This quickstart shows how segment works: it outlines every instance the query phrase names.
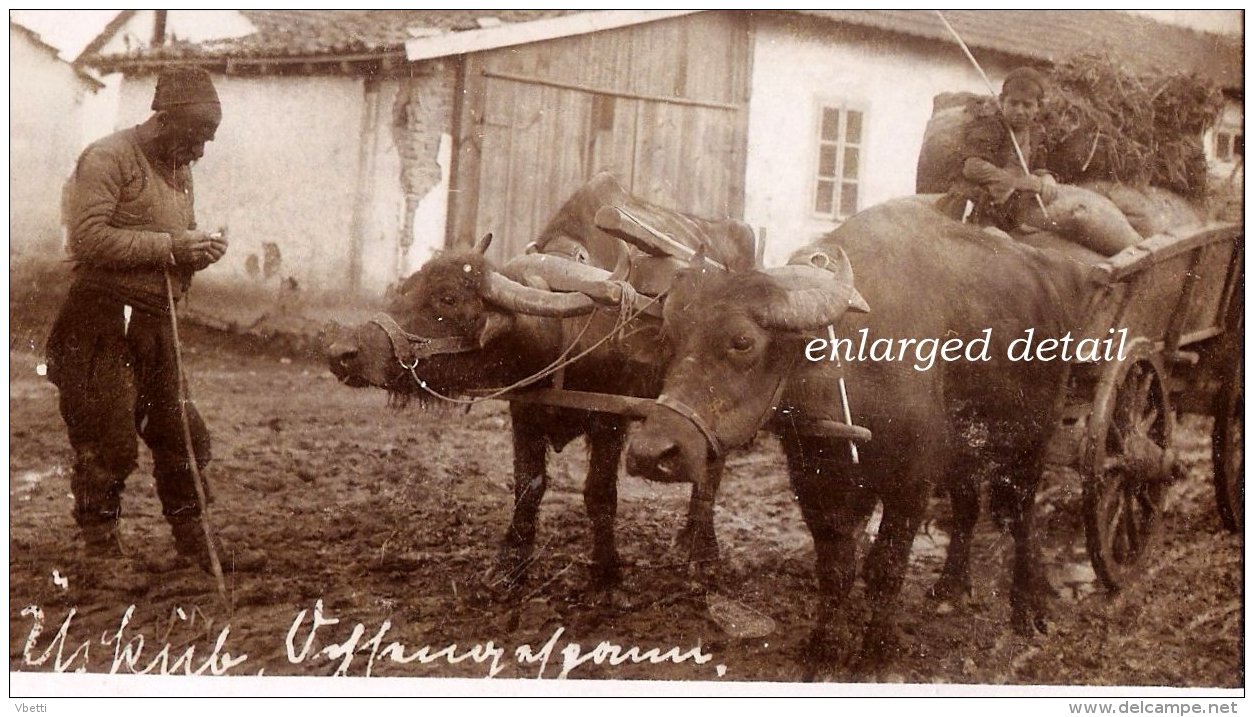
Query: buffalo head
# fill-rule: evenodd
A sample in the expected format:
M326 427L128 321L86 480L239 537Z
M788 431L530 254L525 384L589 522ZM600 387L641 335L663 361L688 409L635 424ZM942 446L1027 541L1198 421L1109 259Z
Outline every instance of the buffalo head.
M532 364L528 353L536 349L537 341L508 341L519 323L532 318L558 318L586 314L594 308L591 299L576 293L561 294L547 291L541 278L528 279L540 287L518 282L492 267L483 255L492 237L489 233L470 251L440 253L404 282L389 303L383 318L352 327L328 326L324 350L332 373L349 386L376 386L400 394L418 394L421 390L414 377L419 377L432 389L443 392L500 384Z
M805 258L805 263L761 271L723 273L697 265L679 274L668 296L664 312L664 330L674 349L661 396L631 440L627 462L630 473L656 480L691 480L702 473L708 455L748 443L771 415L789 373L802 358L807 335L839 321L845 312L869 310L853 284L852 269L843 251L835 250L833 254Z

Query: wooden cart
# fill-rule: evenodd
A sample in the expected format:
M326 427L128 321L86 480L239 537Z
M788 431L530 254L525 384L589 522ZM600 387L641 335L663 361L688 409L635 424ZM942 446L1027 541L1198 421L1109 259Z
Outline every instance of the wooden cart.
M1110 329L1126 329L1125 358L1117 361L1072 365L1064 418L1051 443L1051 458L1073 466L1082 477L1086 544L1097 575L1108 589L1117 591L1136 576L1159 526L1166 488L1176 474L1173 435L1177 412L1213 415L1214 482L1220 517L1229 530L1243 529L1243 348L1244 302L1243 226L1216 223L1184 236L1156 235L1098 265L1111 280L1089 300L1084 337L1107 338Z

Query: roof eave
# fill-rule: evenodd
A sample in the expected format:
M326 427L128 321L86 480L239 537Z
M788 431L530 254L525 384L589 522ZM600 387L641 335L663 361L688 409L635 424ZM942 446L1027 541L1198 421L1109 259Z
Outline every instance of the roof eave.
M299 65L337 65L367 62L392 61L406 62L406 54L403 47L362 52L325 53L314 55L268 55L246 56L219 54L159 57L142 57L115 55L90 58L86 61L93 67L104 73L119 72L126 74L138 74L173 66L196 66L208 68L221 67L226 71L238 67L265 67Z
M444 33L427 37L413 38L405 42L406 56L411 61L432 59L580 35L704 12L703 10L601 10L517 23L510 23L474 30Z

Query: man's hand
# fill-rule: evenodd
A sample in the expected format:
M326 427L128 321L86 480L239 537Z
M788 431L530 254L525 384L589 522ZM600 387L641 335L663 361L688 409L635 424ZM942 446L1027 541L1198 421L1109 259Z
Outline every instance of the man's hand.
M211 245L208 251L211 257L211 263L217 262L224 256L228 247L228 242L226 236L226 229L223 228L209 235Z
M1058 183L1052 175L1046 174L1040 175L1040 190L1039 192L1042 202L1047 205L1055 201L1058 195Z
M187 230L173 237L171 252L176 266L189 267L198 271L221 259L227 248L227 242L222 231L210 234L197 230Z
M1038 177L1030 175L1018 175L1013 182L1015 190L1031 193L1040 193L1042 186L1041 180Z
M1058 184L1052 176L1047 174L1042 174L1038 176L1021 176L1014 181L1014 186L1016 190L1032 193L1039 194L1043 203L1048 204L1056 199L1058 191Z

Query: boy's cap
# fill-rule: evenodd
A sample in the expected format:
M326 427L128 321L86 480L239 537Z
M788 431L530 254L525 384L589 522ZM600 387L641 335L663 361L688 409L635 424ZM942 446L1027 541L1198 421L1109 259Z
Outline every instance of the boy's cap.
M1031 67L1019 67L1009 72L1003 83L1002 94L1006 94L1014 87L1033 92L1039 97L1043 97L1046 91L1047 82L1043 74Z

